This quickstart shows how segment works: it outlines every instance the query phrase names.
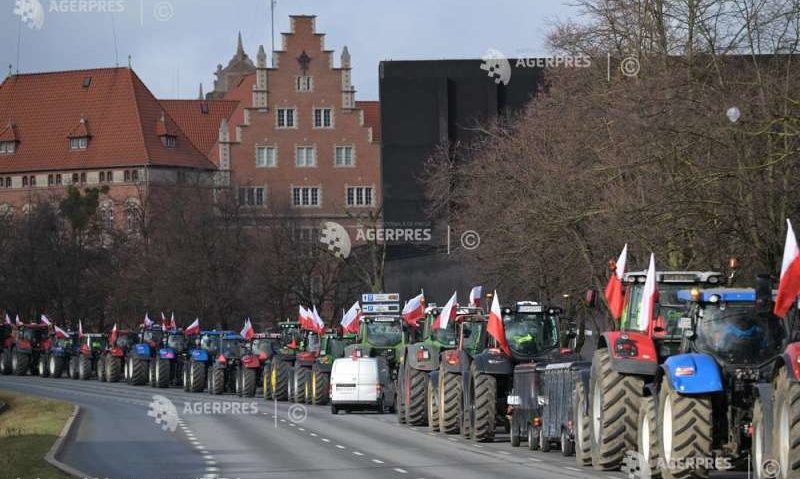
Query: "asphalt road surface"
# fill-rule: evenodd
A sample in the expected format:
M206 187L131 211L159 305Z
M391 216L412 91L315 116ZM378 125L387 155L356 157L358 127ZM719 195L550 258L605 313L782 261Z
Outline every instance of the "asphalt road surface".
M271 479L303 477L341 479L370 479L374 478L411 479L560 478L593 478L616 479L626 477L620 472L599 472L575 466L574 458L561 456L560 452L531 452L525 447L511 448L505 435L499 435L494 443L477 444L456 436L428 432L426 427L412 428L398 425L395 416L366 413L331 415L329 407L294 405L256 399L242 399L233 395L211 396L205 393L186 393L179 389L162 389L66 379L1 376L0 389L70 401L82 407L72 438L63 449L60 460L94 477L114 479L264 478ZM155 394L165 396L175 407L178 420L157 424L155 417L148 415Z

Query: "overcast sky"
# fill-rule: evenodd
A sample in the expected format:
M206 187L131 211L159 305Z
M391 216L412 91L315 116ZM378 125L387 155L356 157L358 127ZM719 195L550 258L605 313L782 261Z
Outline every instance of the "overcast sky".
M258 45L263 43L270 52L270 17L268 0L0 0L0 78L4 77L10 63L24 73L114 66L116 62L126 66L130 54L134 69L158 98L195 98L201 81L208 92L212 87L213 73L218 63L226 64L235 51L237 32L242 31L246 52L255 60ZM478 58L489 48L495 48L510 57L545 55L545 36L554 22L576 16L574 8L554 0L278 0L275 9L276 46L280 46L280 32L289 31L289 14L317 14L317 31L326 34L326 48L335 49L337 59L343 45L347 45L351 53L358 100L378 99L378 62L385 59L421 59ZM39 2L45 11L42 29L32 29L15 14L15 3ZM94 2L118 13L81 11Z

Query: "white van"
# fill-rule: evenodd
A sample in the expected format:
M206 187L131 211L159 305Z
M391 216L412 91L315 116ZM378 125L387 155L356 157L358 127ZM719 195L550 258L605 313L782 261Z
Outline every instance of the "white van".
M361 357L348 357L336 359L333 364L330 379L331 412L336 415L341 410L347 412L357 409L375 409L379 413L383 413L387 404L385 398L392 397L387 394L388 372L388 368L385 361L379 358Z

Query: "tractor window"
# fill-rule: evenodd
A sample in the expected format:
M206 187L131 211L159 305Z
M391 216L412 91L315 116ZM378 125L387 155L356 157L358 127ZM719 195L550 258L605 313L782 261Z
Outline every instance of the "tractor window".
M159 330L145 330L143 333L143 342L152 342L160 344L163 337L163 332Z
M390 322L378 321L374 321L367 324L367 337L369 344L379 347L393 346L401 343L403 336L402 325L396 321Z
M55 343L56 347L60 347L66 349L68 349L72 347L73 343L73 338L69 337L71 338L56 338Z
M556 316L548 316L541 313L515 313L505 321L506 339L512 352L522 355L530 356L558 346L558 321Z
M28 341L34 341L35 337L34 331L26 328L27 329L21 329L20 332L20 337Z
M217 336L204 335L201 339L200 347L205 350L212 354L216 354L219 350L219 337Z
M98 350L105 349L107 345L107 341L105 337L87 337L85 344L92 349Z
M477 321L473 322L463 322L463 333L464 340L463 349L470 352L477 352L483 349L483 333L486 323L482 321Z
M138 335L130 333L132 334L124 334L119 336L116 341L116 346L123 348L128 348L130 347L138 342Z
M316 334L308 334L308 337L306 347L306 351L313 352L320 352L320 337Z
M182 352L186 350L188 341L185 335L179 334L168 335L167 346L174 349L178 352Z
M290 328L283 328L281 331L281 344L285 346L289 345L293 340L298 346L302 339L300 332L297 328L292 327Z
M696 335L694 343L698 351L708 353L727 364L757 364L767 360L780 353L785 333L779 319L771 314L757 314L753 304L725 304L720 305L707 305L697 311Z
M231 357L236 358L241 357L241 349L242 341L239 339L223 339L221 342L222 350L221 352L227 357Z
M253 353L257 354L260 353L265 353L269 354L272 353L271 343L265 339L257 339L253 341L251 347Z
M455 346L457 341L456 325L456 321L449 321L445 329L434 329L432 336L434 340L444 345L451 346Z

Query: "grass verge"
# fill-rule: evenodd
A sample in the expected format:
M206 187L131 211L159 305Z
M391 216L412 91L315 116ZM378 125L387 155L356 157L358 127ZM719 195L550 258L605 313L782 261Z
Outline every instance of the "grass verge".
M44 457L57 438L73 410L73 406L66 402L52 400L0 391L0 401L7 403L9 407L0 416L0 469L2 477L17 478L65 479L71 477L58 470L45 461Z

